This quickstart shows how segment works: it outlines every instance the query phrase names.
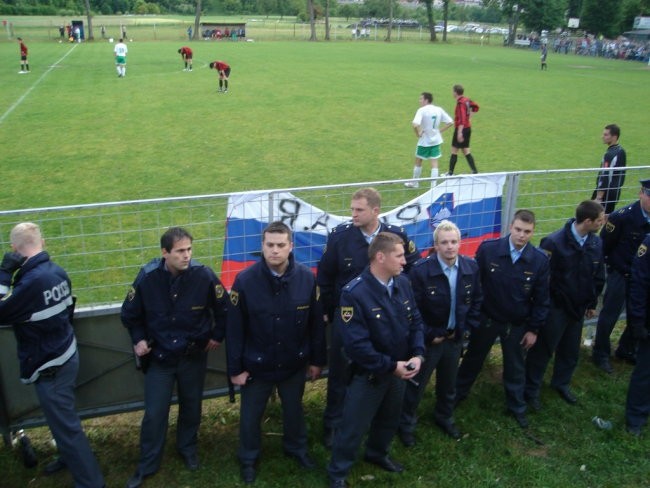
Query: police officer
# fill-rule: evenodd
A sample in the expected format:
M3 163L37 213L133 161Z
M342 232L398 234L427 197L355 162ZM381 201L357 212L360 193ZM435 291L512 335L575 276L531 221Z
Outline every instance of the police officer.
M508 413L513 416L522 428L528 427L524 394L525 384L525 354L535 344L539 330L545 324L549 307L549 265L547 256L529 242L533 235L535 226L535 217L532 211L522 209L516 212L510 226L510 234L502 238L483 241L477 250L476 259L479 267L484 297L482 305L480 327L471 332L468 348L460 366L457 379L457 402L467 396L497 336L499 337L503 356L503 379Z
M193 238L189 232L179 227L170 227L160 238L162 257L153 259L140 270L122 306L121 319L130 334L136 356L149 359L149 366L145 375L144 410L140 438L140 460L136 471L126 484L127 488L136 488L142 484L144 477L152 475L159 469L163 454L173 388L176 382L179 407L177 426L176 447L188 470L198 470L197 438L201 417L201 407L207 362L207 351L214 350L223 342L229 299L224 287L211 269L191 259Z
M598 319L595 341L592 353L592 358L596 366L609 374L613 373L610 358L611 349L610 336L625 304L627 290L632 260L645 235L650 232L650 179L640 180L641 186L638 201L617 210L608 216L608 220L601 232L605 261L607 268L607 279L602 309ZM636 345L630 329L626 327L620 338L616 354L619 359L634 362Z
M351 202L352 222L340 225L332 230L323 255L318 265L317 282L321 291L321 297L328 324L336 315L335 310L339 304L339 296L344 285L361 273L368 264L368 248L375 236L382 232L390 232L399 236L404 245L407 270L420 256L413 241L409 240L402 228L380 222L379 218L381 199L379 192L373 188L361 188L353 194ZM333 430L340 421L345 391L345 381L344 376L345 362L341 354L342 341L335 328L330 329L329 367L327 389L327 402L324 414L324 445L331 448Z
M540 329L538 339L526 357L526 398L535 411L541 408L539 395L544 375L549 362L555 352L555 358L551 385L567 403L574 404L578 401L569 386L578 362L584 317L591 318L595 316L597 301L605 282L605 271L603 259L601 238L595 234L602 226L605 220L605 212L600 204L592 200L585 200L576 207L575 217L569 220L564 227L541 240L540 247L548 254L550 262L550 289L551 305L545 326Z
M388 456L389 446L398 428L406 380L413 378L420 369L424 350L422 322L408 278L400 274L406 263L403 239L394 233L380 232L369 246L369 266L343 289L340 300L340 310L334 325L342 335L345 353L351 362L351 377L345 397L342 420L334 435L331 458L328 468L331 488L346 487L346 477L354 462L363 437L368 432L364 459L390 472L401 472L405 468Z
M54 462L60 468L68 466L77 488L99 488L105 485L101 471L88 440L83 431L79 417L75 409L74 391L79 365L79 358L76 339L70 322L73 305L71 282L66 272L51 261L45 249L39 225L27 222L16 225L10 232L10 242L14 252L6 253L0 265L0 323L14 326L17 343L21 382L34 385L44 416L55 440L60 458Z
M312 381L318 377L326 361L326 345L323 315L314 276L310 269L294 260L291 228L281 222L273 222L263 231L262 260L238 274L231 291L232 306L227 323L227 343L228 373L233 384L241 386L240 431L239 456L242 480L251 484L256 478L255 465L261 452L261 422L267 402L274 388L279 392L283 411L283 445L285 453L296 460L304 469L316 466L307 451L307 433L302 404L306 373Z
M418 308L424 321L426 350L424 364L413 382L407 383L405 396L400 421L399 437L405 446L409 447L415 444L414 432L417 420L416 411L434 370L436 370L436 403L434 413L434 421L446 434L457 440L461 435L453 419L456 377L461 354L463 337L468 330L478 327L482 297L478 266L473 259L459 255L461 240L460 231L454 223L444 220L434 230L435 252L417 262L411 269L409 274Z
M620 133L620 127L615 124L609 124L604 128L602 136L603 143L609 146L601 161L601 170L598 175L596 188L593 193L592 200L595 200L603 206L606 214L612 213L618 203L625 178L625 170L619 168L625 168L626 164L626 152L619 143Z
M633 435L640 436L642 427L647 424L648 416L650 412L650 276L650 233L639 247L632 263L627 311L627 322L638 342L637 362L631 376L627 395L626 410L626 423L627 431Z

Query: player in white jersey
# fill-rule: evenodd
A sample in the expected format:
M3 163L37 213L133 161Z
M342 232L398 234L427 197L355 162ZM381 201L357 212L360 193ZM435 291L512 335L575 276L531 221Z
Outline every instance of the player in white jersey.
M442 108L432 104L433 98L433 94L424 91L419 97L420 108L418 109L412 122L413 127L418 140L415 157L415 164L413 170L413 181L405 183L405 186L412 188L420 187L418 181L422 172L422 159L429 159L431 162L431 178L437 178L439 174L438 167L438 161L441 156L440 146L443 141L441 133L453 126L453 120Z
M124 77L126 73L126 57L128 49L122 38L120 38L118 43L115 45L114 50L115 60L118 77Z

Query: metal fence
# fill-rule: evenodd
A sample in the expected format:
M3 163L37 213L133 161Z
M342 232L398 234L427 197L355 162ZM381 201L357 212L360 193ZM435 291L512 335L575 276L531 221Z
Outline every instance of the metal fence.
M20 221L34 221L42 227L47 247L54 260L69 272L80 309L121 302L141 265L160 254L159 236L168 226L184 226L194 235L194 257L221 274L223 257L229 198L240 199L249 196L250 192L235 193L65 206L0 212L0 249L8 249L9 230ZM571 169L491 174L505 178L502 200L502 221L507 224L516 208L529 208L536 212L538 220L535 244L543 236L560 227L565 220L573 215L575 207L581 200L591 198L598 169ZM321 223L322 215L337 215L344 219L349 215L350 196L358 187L373 186L382 192L382 212L390 212L423 193L430 185L424 178L420 191L405 188L401 180L258 191L270 196L288 193L314 206L311 220L331 229L337 221L333 219ZM628 168L620 205L638 199L638 179L650 177L650 166ZM296 211L297 201L284 201L282 205L263 210L267 220L283 219L294 226L298 224L290 218ZM478 189L482 181L460 176L445 179L462 181ZM407 212L401 217L404 224L411 222L414 216ZM308 264L314 266L319 256L310 255ZM234 276L221 276L229 283ZM301 244L296 243L296 250L300 251ZM417 231L429 233L430 228Z
M494 206L466 205L472 215L464 214L459 226L464 233L471 235L478 229L467 228L467 222L496 224L504 234L515 210L524 207L534 210L538 219L535 243L543 236L560 227L573 213L578 202L591 197L597 173L594 169L560 171L533 171L447 178L438 180L435 189L423 178L418 190L405 188L402 180L199 196L22 210L0 212L0 248L7 249L9 230L20 221L33 221L41 225L50 254L71 276L74 293L80 298L74 323L82 366L77 383L76 404L80 417L89 418L143 408L143 377L134 373L131 342L119 319L120 305L129 286L143 263L160 255L159 236L168 226L179 225L188 228L194 235L194 257L214 268L225 282L232 282L236 270L222 268L225 248L230 260L240 258L227 241L226 229L231 229L235 214L228 215L229 204L246 202L260 221L258 228L248 228L241 239L250 240L252 249L260 250L262 225L267 221L282 219L293 227L296 235L317 229L324 244L328 229L349 215L350 196L362 186L374 186L381 191L383 216L416 229L411 238L423 243L431 236L431 222L426 219L421 227L412 226L423 208L437 208L442 219L451 206L435 200L442 194L446 200L448 190L461 188L463 192L453 194L453 205L462 206L477 196L479 203L489 183L497 181L502 192ZM7 443L12 432L20 428L41 425L45 422L34 390L19 383L18 363L15 359L15 339L10 329L2 328L0 332L0 433ZM223 348L210 355L203 397L223 396L228 391ZM627 168L621 205L638 199L639 179L650 177L650 166ZM299 241L296 236L293 249L313 268L323 247L310 240Z

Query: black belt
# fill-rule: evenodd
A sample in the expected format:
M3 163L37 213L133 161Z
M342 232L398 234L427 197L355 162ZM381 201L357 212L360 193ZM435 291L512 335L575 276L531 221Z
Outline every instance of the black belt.
M61 367L62 366L53 366L40 371L39 372L39 378L50 379L54 378Z

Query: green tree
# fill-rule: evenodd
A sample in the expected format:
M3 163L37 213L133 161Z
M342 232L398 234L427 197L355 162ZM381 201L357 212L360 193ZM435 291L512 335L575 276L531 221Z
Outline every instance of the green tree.
M537 32L544 30L551 30L564 24L564 14L567 8L567 0L528 0L525 9L521 15L521 19L528 29Z
M619 29L622 32L632 29L635 17L642 16L650 14L650 0L623 0L623 9L621 21Z
M350 4L343 4L338 7L337 14L342 17L346 17L346 21L349 21L350 17L359 17L359 11L358 6Z
M620 34L620 21L622 14L622 0L583 0L583 10L582 10L580 27L593 34L612 38Z

